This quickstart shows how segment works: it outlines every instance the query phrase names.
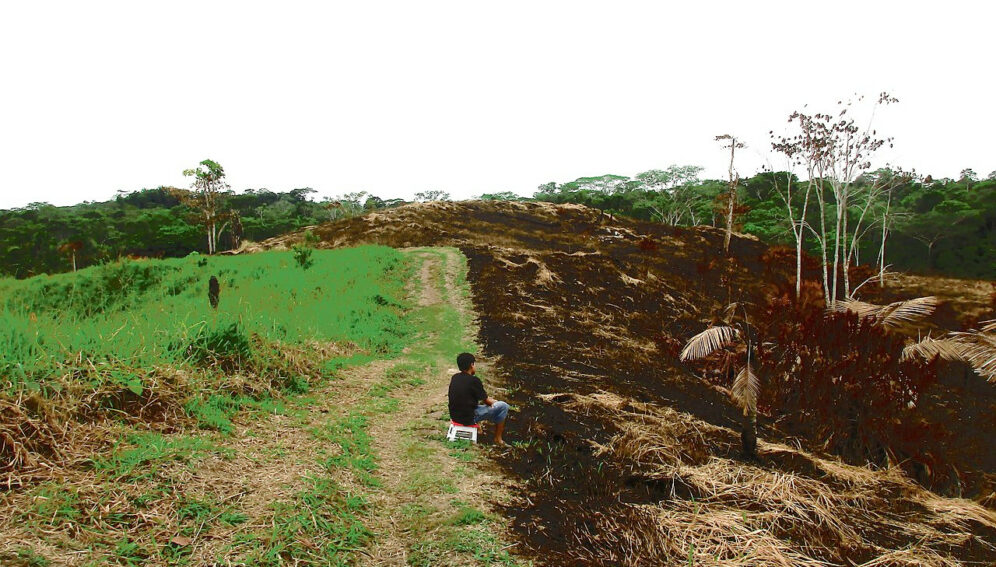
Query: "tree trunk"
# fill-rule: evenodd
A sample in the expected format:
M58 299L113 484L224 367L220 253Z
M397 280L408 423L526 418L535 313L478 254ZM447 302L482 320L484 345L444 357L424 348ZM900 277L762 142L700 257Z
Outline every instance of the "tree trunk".
M828 270L829 266L827 251L826 210L825 198L823 195L823 186L817 188L819 197L820 213L820 237L822 275L821 277L823 285L824 296L827 307L831 307L830 283Z
M736 184L731 183L730 189L728 210L726 222L727 224L724 242L724 252L729 254L729 247L731 240L732 230L734 215L734 210L736 199Z
M891 204L891 190L888 197L886 209L883 214L882 235L879 257L880 269L879 282L880 288L884 288L885 255L886 242L888 234L888 217Z
M843 237L841 250L842 256L842 272L841 277L843 278L844 290L844 298L850 297L850 291L849 270L853 249L853 241L850 246L848 243L848 216L845 208L843 215L842 232Z
M77 271L76 259L76 255L75 251L72 251L72 264L73 272Z
M798 301L801 297L802 265L802 255L804 243L805 226L811 189L811 184L807 182L807 187L799 224L797 228L795 228L791 213L791 203L787 204L789 215L793 225L796 239L796 300ZM791 201L791 193L789 192L789 201Z
M751 459L756 458L757 454L756 450L757 446L757 415L756 411L752 410L745 415L743 426L741 433L742 448L744 456Z
M726 232L724 240L724 253L729 254L729 247L731 239L734 214L736 199L736 188L738 183L738 175L735 180L733 167L736 145L736 138L731 138L730 143L731 155L729 169L729 198L726 224Z
M802 244L801 235L797 236L796 257L796 273L795 292L797 303L801 297L802 261Z
M839 275L841 232L843 225L842 218L846 212L841 202L842 200L839 196L836 200L837 207L833 248L833 259L831 279L830 300L829 308L835 306L837 299L837 286Z

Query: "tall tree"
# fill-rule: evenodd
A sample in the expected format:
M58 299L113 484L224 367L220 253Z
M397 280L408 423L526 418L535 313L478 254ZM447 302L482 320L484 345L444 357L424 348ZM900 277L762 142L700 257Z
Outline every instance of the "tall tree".
M769 132L772 139L772 149L783 154L789 163L789 171L785 172L784 182L780 182L779 176L774 177L774 187L776 194L785 208L785 217L790 225L795 243L796 255L796 267L795 290L796 299L800 299L802 276L802 258L805 241L805 232L808 227L807 216L811 196L817 181L815 175L815 161L812 148L804 142L807 131L806 125L800 125L803 133L790 138L784 136L776 137L773 131ZM791 170L798 165L806 168L807 180L800 188L795 175ZM797 203L801 194L801 204Z
M448 201L451 199L448 192L440 190L426 190L428 191L419 192L415 194L414 198L416 202Z
M207 159L200 162L197 168L184 170L183 175L193 178L190 192L176 192L183 202L198 211L206 233L207 240L208 254L214 254L217 248L218 224L222 220L221 207L221 200L223 192L228 190L229 186L225 181L225 173L221 165L214 161Z
M853 236L849 241L851 231L856 236L860 230L860 223L849 228L848 208L852 201L862 197L869 203L874 199L875 185L865 186L854 184L860 174L871 166L870 157L885 144L892 145L892 138L879 138L876 131L871 129L871 123L863 129L847 114L853 102L839 103L842 109L837 117L830 120L826 141L827 147L820 177L828 181L834 197L836 207L830 306L836 303L838 295L838 275L842 275L845 297L850 296L850 283L848 270L855 243ZM874 106L891 104L899 101L883 91ZM843 264L842 274L839 268ZM859 102L864 98L858 97Z
M691 186L698 181L698 176L703 168L698 166L683 166L671 165L665 170L656 169L643 172L637 175L636 179L647 190L647 195L643 202L663 223L674 226L680 224L687 214L691 224L698 224L693 204L698 197Z

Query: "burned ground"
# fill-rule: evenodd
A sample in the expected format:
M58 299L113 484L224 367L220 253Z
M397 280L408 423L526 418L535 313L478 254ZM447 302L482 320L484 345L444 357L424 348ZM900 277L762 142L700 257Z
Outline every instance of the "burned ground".
M412 205L312 228L327 248L373 242L397 247L443 245L458 246L468 258L474 303L480 318L480 342L496 373L485 381L504 387L500 395L516 406L508 437L520 442L495 460L525 487L521 500L508 511L525 547L546 563L603 565L684 562L739 564L816 564L854 562L872 565L935 564L996 560L996 498L992 495L996 464L988 445L996 429L994 387L949 367L921 403L924 429L936 432L929 450L946 453L942 462L955 472L893 467L875 470L820 453L821 442L784 431L762 418L760 457L755 461L740 460L738 426L740 414L720 381L707 381L676 361L681 344L719 317L725 305L736 302L758 313L772 295L789 288L795 259L744 236L733 238L731 260L721 254L722 231L710 228L675 228L611 218L591 209L570 205L477 202ZM251 249L289 246L301 238L300 234L267 241ZM940 325L958 323L958 312L941 310ZM889 297L903 297L902 286L889 288ZM990 308L975 305L974 317ZM918 293L930 287L918 278Z

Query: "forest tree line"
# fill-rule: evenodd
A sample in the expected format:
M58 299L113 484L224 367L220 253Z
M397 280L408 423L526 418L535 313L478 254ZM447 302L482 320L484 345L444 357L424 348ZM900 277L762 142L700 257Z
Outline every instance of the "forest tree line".
M854 183L854 191L870 186L882 187L883 180L890 180L887 191L880 192L867 208L855 206L847 210L853 224L863 212L865 219L854 250L854 264L879 266L883 235L886 243L884 263L894 270L996 280L996 172L981 180L972 170L964 170L958 179L921 177L879 169L859 176ZM689 166L672 166L664 170L652 170L632 176L610 175L586 177L563 183L552 182L540 186L533 197L537 200L559 203L578 203L621 215L678 226L699 225L724 226L729 182L725 180L700 180L701 167ZM789 172L763 172L738 181L735 229L756 236L766 243L793 246L794 236L783 197L787 185L803 186L806 182ZM819 225L817 206L810 202L805 221L810 227ZM802 193L792 194L791 205L797 219L802 209ZM816 238L807 238L804 249L814 256L820 255ZM836 214L832 198L824 194L830 217ZM830 188L826 185L820 189L829 194Z
M76 265L83 267L127 256L172 257L207 251L204 228L193 205L187 203L166 187L118 194L114 200L59 207L37 202L23 208L0 211L0 274L18 277L69 271ZM855 247L855 262L878 265L882 239L882 219L889 206L885 262L897 270L996 280L996 172L983 179L966 169L958 179L902 177L883 198L864 214L872 220ZM728 181L700 179L701 167L675 166L633 175L608 175L542 184L530 199L508 192L481 195L482 200L528 200L582 204L614 214L679 226L724 224ZM313 189L302 188L284 192L254 189L221 192L219 209L225 212L217 237L217 250L236 248L238 240L259 241L304 227L405 203L399 199L383 199L360 191L316 202ZM793 245L793 234L780 193L788 182L802 183L796 176L783 172L764 172L741 180L737 188L736 228L772 244ZM881 170L858 177L857 184L868 183L893 173ZM417 200L445 200L449 197L441 191L419 193ZM805 249L812 254L818 253L816 240L808 239ZM810 224L817 224L815 206L808 212Z

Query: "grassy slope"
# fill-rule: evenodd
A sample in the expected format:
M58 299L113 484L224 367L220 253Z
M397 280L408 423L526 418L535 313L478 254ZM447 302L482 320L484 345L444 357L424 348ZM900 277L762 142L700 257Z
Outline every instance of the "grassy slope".
M302 392L344 363L399 353L413 332L404 319L403 289L412 268L397 251L380 246L314 254L314 266L303 270L289 253L213 258L193 256L184 259L119 263L62 275L20 281L0 280L0 371L6 422L75 415L89 422L111 415L143 421L170 422L188 413L210 428L227 429L230 415L242 405L264 402L282 391ZM10 476L30 466L30 453L58 453L48 437L65 435L40 425L39 438L28 440L25 447L4 447L4 472ZM220 307L211 310L207 298L208 278L216 274L221 284ZM32 412L25 416L13 399L35 399Z
M82 354L85 359L108 361L138 370L159 364L190 362L189 345L201 337L224 332L236 324L239 335L257 335L271 341L304 342L308 340L352 341L365 349L386 353L396 349L405 332L397 316L400 286L408 276L401 254L380 246L317 253L315 266L303 271L288 252L249 256L212 258L193 256L183 259L118 263L65 274L20 281L0 280L0 368L13 375L43 378L55 367ZM221 302L217 311L209 308L207 297L208 278L215 274L221 283Z

